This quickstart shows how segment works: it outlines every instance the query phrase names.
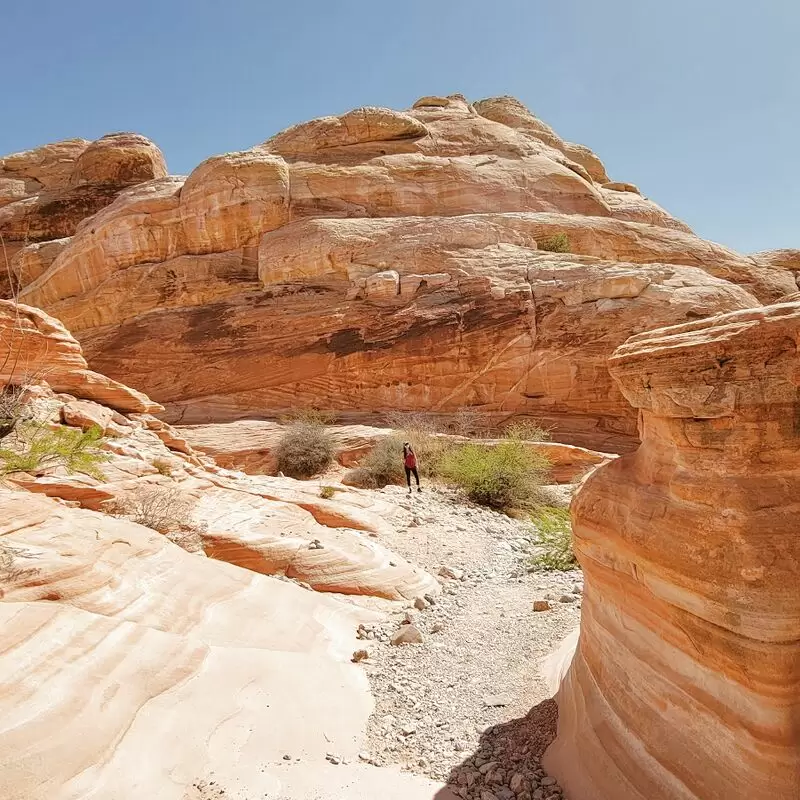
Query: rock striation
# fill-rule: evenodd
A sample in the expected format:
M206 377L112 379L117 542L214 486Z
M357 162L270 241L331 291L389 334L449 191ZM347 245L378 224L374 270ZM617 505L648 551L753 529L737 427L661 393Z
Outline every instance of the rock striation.
M779 263L742 255L702 239L628 183L610 180L600 159L586 147L566 142L514 98L498 97L471 104L461 95L422 98L408 111L369 107L296 125L249 150L211 157L185 178L166 175L153 158L148 169L124 168L88 147L75 156L75 170L94 187L111 178L133 182L73 231L52 230L53 242L35 241L15 256L23 276L22 299L59 317L82 343L93 368L138 387L167 407L169 421L196 424L268 416L299 405L321 405L332 410L424 410L445 414L470 405L500 418L529 414L556 428L556 437L584 447L620 452L636 444L636 417L606 372L606 358L629 336L651 328L772 302L797 290L793 273Z
M396 509L389 503L343 486L334 502L320 498L318 486L268 478L253 478L222 468L194 451L178 432L148 412L159 407L143 395L87 369L79 346L59 322L38 310L1 301L0 313L0 390L23 385L19 426L101 428L99 475L67 474L62 466L35 466L0 478L0 684L14 689L0 694L0 796L6 800L74 800L87 797L126 798L143 793L160 800L183 800L238 795L300 799L334 792L344 800L375 794L398 800L455 799L442 785L392 770L376 770L357 763L373 701L362 668L352 663L358 625L384 619L377 607L439 591L437 581L376 542ZM168 530L157 523L152 510L140 518L129 502L143 491L159 497L171 520ZM341 602L335 595L358 595L362 607ZM17 432L2 432L5 449Z
M167 176L166 163L160 150L147 137L130 133L115 133L92 142L82 139L75 139L47 145L0 158L0 233L3 243L0 296L34 280L46 270L76 232L81 222L112 202L123 188Z
M800 541L797 536L800 485L800 303L786 303L657 330L632 337L610 359L610 371L641 418L642 443L637 451L600 468L587 480L573 502L574 543L586 578L578 650L558 695L560 731L544 762L572 800L727 800L796 797L800 780L800 680L797 673L800 662Z

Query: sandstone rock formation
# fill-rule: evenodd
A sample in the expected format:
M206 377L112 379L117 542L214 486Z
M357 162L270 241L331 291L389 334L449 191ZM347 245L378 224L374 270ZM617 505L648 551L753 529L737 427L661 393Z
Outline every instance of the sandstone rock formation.
M161 408L143 395L86 369L80 347L59 323L38 310L0 300L0 387L15 383L34 386L28 389L33 416L47 424L63 423L85 429L95 425L110 435L103 445L107 460L102 466L104 480L47 470L34 476L12 476L14 483L31 491L75 502L94 510L103 509L109 500L123 505L142 490L164 491L173 504L181 504L185 525L196 533L203 549L211 556L263 573L290 576L320 591L372 596L392 600L409 599L437 588L435 579L386 550L369 536L380 534L394 510L352 489L343 489L333 503L320 497L318 486L266 478L252 479L220 469L211 459L202 459L176 431L147 412Z
M229 565L191 555L146 528L96 513L61 507L50 499L0 489L0 544L14 562L0 562L0 618L4 634L0 665L0 681L15 688L0 695L0 796L9 800L71 800L90 796L127 798L142 792L160 800L200 797L199 788L210 784L230 796L286 797L295 800L320 795L331 778L325 756L333 750L343 759L356 760L371 702L364 675L350 661L357 622L373 616L312 592ZM438 788L430 782L385 771L375 775L342 767L350 789L338 796L356 799L369 787L383 796L432 800ZM282 759L290 753L294 771Z
M633 336L611 358L610 369L629 402L641 412L641 448L596 471L573 502L574 539L586 579L579 647L559 695L559 733L544 762L572 800L741 800L796 797L800 783L800 733L798 728L800 643L800 541L797 536L800 484L800 302L735 313Z
M14 689L0 694L0 796L6 800L75 800L88 797L127 798L142 794L163 800L228 796L304 798L323 795L352 800L376 793L397 800L455 799L441 785L418 777L351 764L334 768L325 758L333 751L341 762L357 761L372 703L364 673L351 662L359 623L380 620L380 613L340 602L330 593L365 595L367 600L404 600L439 589L434 578L382 547L376 540L395 512L391 504L343 486L335 502L323 500L315 486L227 471L194 452L175 430L146 412L159 407L140 394L88 370L78 345L60 323L40 311L4 301L0 305L0 391L16 383L24 384L22 425L99 427L105 431L103 478L66 474L62 467L41 467L0 477L0 683ZM181 539L134 522L127 501L143 490L160 492L176 507L167 511L200 541L201 553L191 554L173 542ZM13 447L14 432L4 435L2 447Z
M0 158L0 235L4 244L0 257L0 296L11 291L12 285L5 261L8 257L14 285L30 283L46 270L66 243L61 237L72 237L81 222L112 202L121 189L167 175L166 164L160 150L146 137L129 133L118 133L105 136L94 142L81 139L68 140ZM58 244L48 245L51 240L58 240Z
M248 151L215 156L197 167L188 178L165 177L152 158L153 179L128 188L81 226L69 241L27 248L16 257L30 275L21 297L59 317L84 345L90 363L105 374L125 380L168 407L169 420L195 424L267 416L302 404L373 412L373 423L386 410L419 409L447 414L463 406L479 407L500 419L528 414L556 427L556 438L595 449L622 451L636 444L635 417L605 370L606 357L632 333L776 300L797 290L793 274L782 265L741 255L701 239L626 182L611 182L601 161L588 148L566 142L513 98L494 98L473 104L455 95L423 98L406 112L370 107L297 125ZM97 182L106 176L87 147L79 173ZM569 253L547 252L566 235ZM142 180L143 171L130 168L130 179Z
M0 386L17 385L46 381L56 391L71 392L79 397L94 400L121 411L138 412L160 411L162 407L139 392L88 369L79 344L59 322L38 309L0 299Z

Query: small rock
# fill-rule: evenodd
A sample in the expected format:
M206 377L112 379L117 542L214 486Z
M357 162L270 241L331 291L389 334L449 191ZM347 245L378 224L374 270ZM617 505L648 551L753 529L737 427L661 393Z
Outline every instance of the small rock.
M576 583L573 587L572 592L575 594L579 595L583 593L583 585L579 584Z
M438 633L444 630L444 625L439 622L435 622L431 627L431 633Z
M480 774L485 775L493 770L497 765L497 761L489 761L480 766L479 769Z
M292 756L288 754L284 754L283 756L283 760L288 761L292 760Z
M442 566L439 570L439 574L440 576L454 580L462 580L464 576L464 571L446 566Z
M422 635L418 628L412 624L403 624L391 637L391 644L396 646L408 644L422 644L424 640Z
M555 785L557 780L552 777L548 776L542 779L540 783L542 787L547 787Z
M494 695L489 695L484 697L483 700L484 705L488 707L503 707L509 705L512 699L508 695L502 694L496 694Z
M533 612L540 612L550 610L551 606L549 601L545 599L538 600L534 600L533 605Z
M520 793L523 791L525 784L525 779L523 775L519 773L514 773L508 783L510 789L515 795Z
M480 800L498 800L498 797L493 793L487 790L482 790L480 797Z
M428 607L428 603L423 596L417 596L414 601L414 607L418 610L423 610Z
M403 619L401 624L410 624L414 622L415 616L412 612L406 611L404 614Z
M356 663L363 660L368 658L370 653L365 649L359 649L354 652L351 659L352 662Z
M370 754L366 752L362 752L358 754L358 759L367 763L371 763L372 760Z
M564 594L559 597L559 602L569 604L576 602L576 596L569 594Z
M410 736L416 732L416 726L412 723L408 723L400 727L401 733L405 736Z

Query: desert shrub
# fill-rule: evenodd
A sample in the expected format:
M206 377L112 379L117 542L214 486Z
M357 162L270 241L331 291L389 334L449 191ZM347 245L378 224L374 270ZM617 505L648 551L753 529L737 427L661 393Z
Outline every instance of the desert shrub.
M448 432L458 436L478 438L484 438L488 435L490 427L490 416L484 412L474 409L465 407L457 410L453 416L448 426Z
M403 444L406 439L402 434L394 434L378 441L374 447L361 461L358 466L348 474L348 481L352 484L366 488L381 488L386 485L403 483L405 479L402 456Z
M550 236L537 240L537 246L539 250L558 253L566 253L570 252L570 241L566 233L561 232Z
M509 439L491 447L470 443L453 449L444 455L439 465L440 474L447 480L462 489L469 499L479 504L499 509L523 508L531 505L536 501L538 490L548 473L549 463L545 457L528 449L519 439Z
M323 499L330 499L334 496L337 489L331 486L321 486L320 489L320 497Z
M281 416L280 421L284 424L293 425L291 424L300 423L324 427L325 426L334 424L336 420L336 415L332 412L322 410L317 408L305 408L291 409Z
M407 441L412 443L417 459L419 475L429 480L437 480L440 476L440 465L445 455L453 448L453 444L445 437L416 428L395 433L377 442L375 446L348 475L348 483L366 488L380 488L392 484L399 485L405 483L405 473L403 461L403 443Z
M84 432L79 429L65 426L51 428L44 424L27 421L16 426L11 446L0 448L0 474L19 472L37 473L50 468L63 467L70 473L84 473L102 481L104 477L98 465L109 458L99 448L103 440L101 428L95 426Z
M531 518L536 530L535 539L536 543L541 549L532 559L532 565L538 569L566 571L577 567L577 562L572 545L572 533L569 509L547 506L539 508Z
M332 463L335 453L334 442L321 424L306 422L294 422L285 432L279 441L275 452L278 470L293 478L305 479L324 471Z
M7 583L33 576L38 573L38 569L20 567L16 560L19 558L31 558L33 554L29 550L0 542L0 583Z
M22 397L25 387L12 385L6 385L0 392L0 440L12 433L16 426L23 418L24 408Z
M180 532L186 527L192 511L192 504L188 497L177 488L154 485L145 485L119 499L111 509L114 516L123 517L164 534Z
M534 421L523 419L512 423L504 429L503 433L506 438L538 442L549 441L551 437L551 431Z
M153 467L162 475L170 477L173 472L173 468L169 460L165 458L155 458L152 463Z

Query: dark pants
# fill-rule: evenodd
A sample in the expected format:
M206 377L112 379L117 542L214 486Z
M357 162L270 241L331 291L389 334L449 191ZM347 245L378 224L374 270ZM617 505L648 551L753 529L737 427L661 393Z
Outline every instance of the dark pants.
M416 484L419 488L420 483L419 478L418 471L416 467L405 467L405 471L407 482L408 487L411 488L411 475L413 474L416 480Z

